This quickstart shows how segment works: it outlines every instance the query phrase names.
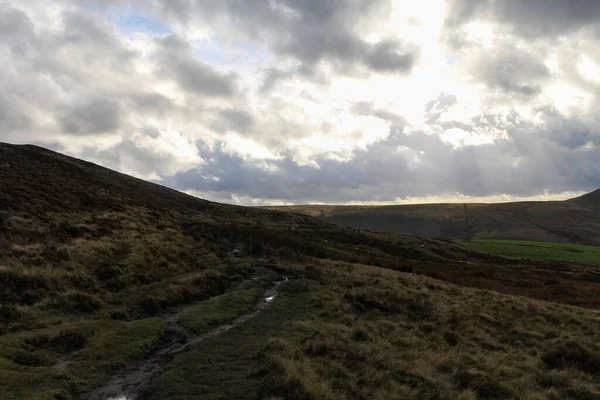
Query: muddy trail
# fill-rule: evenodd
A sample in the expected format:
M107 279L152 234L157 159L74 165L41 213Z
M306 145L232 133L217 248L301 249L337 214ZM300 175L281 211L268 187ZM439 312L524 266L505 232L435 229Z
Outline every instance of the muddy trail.
M165 334L153 352L147 357L126 367L117 373L111 380L101 387L83 398L87 400L135 400L139 398L145 389L164 369L167 364L179 353L191 345L221 334L245 322L270 307L279 293L279 288L282 282L287 281L288 277L280 277L263 293L251 312L240 316L228 323L220 325L206 333L197 335L187 329L179 323L180 312L165 317L166 329Z

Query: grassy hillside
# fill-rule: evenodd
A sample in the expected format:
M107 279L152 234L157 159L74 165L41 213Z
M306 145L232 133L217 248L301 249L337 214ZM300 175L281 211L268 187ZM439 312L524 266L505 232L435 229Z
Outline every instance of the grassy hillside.
M294 322L294 329L272 338L265 346L265 353L282 372L283 378L267 385L265 392L283 399L291 398L314 399L550 399L587 399L600 398L600 385L596 377L600 367L600 349L597 345L599 321L597 312L466 288L462 289L430 279L371 267L322 265L323 281L327 283L314 290L311 300L311 308L304 317Z
M580 243L592 245L600 245L600 191L573 200L548 202L525 202L490 204L467 204L467 212L470 226L475 238L484 239L506 239ZM448 239L466 238L464 204L433 204L386 206L331 206L309 205L301 206L269 207L267 208L315 216L324 215L326 221L359 229Z
M579 197L569 200L569 203L577 204L578 205L589 208L600 210L600 189L594 191Z
M334 259L403 269L403 259L443 259L444 254L464 254L464 249L443 243L432 243L426 248L419 248L421 241L414 238L365 235L305 216L212 203L37 147L0 144L0 334L0 391L8 398L73 398L104 381L123 365L147 355L165 334L165 320L156 317L223 293L250 277L257 265L277 265L293 260Z
M0 387L3 399L84 399L97 388L165 348L198 334L210 334L204 341L193 344L168 364L146 393L151 398L263 399L382 398L437 398L440 393L467 398L501 398L508 393L539 398L594 398L600 389L592 377L598 365L597 325L600 302L600 277L593 268L557 262L511 260L470 251L449 242L345 228L305 215L212 203L37 147L0 144ZM210 337L211 330L252 310L258 295L279 276L289 276L272 307L244 323ZM493 373L498 362L505 367L500 374Z
M585 264L600 265L600 247L574 244L546 242L526 241L504 240L474 240L470 241L460 241L460 245L475 251L509 257L537 260L551 260Z
M312 268L319 273L311 279L300 279L287 282L280 302L244 327L202 343L176 358L169 369L146 392L151 400L200 398L213 399L290 399L294 400L385 399L592 399L600 397L600 384L597 379L600 358L598 313L594 311L446 284L438 280L375 267L345 263L317 262Z

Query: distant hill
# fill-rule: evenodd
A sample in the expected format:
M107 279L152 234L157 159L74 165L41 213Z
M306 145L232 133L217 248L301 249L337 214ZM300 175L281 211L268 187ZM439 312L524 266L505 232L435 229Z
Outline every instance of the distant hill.
M600 189L594 191L584 195L568 200L569 203L576 204L588 208L596 209L600 210Z
M470 229L474 238L513 239L580 243L600 246L600 189L583 196L565 201L499 203L495 204L467 204L467 211ZM466 237L464 204L459 203L454 204L432 204L381 206L335 206L307 205L276 207L267 208L324 217L326 221L365 230L406 234L427 237L449 239Z

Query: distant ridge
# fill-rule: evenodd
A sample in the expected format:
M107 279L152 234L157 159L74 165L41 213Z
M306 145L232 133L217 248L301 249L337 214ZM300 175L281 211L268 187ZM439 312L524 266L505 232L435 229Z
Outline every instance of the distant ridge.
M600 209L600 189L596 190L581 196L568 200L570 202L578 204L585 207Z
M600 245L600 189L567 201L543 201L488 204L475 203L467 204L470 231L473 238L490 239L513 239L579 243L593 245ZM273 207L267 208L317 216L322 214L325 220L337 224L366 230L406 234L445 239L466 238L464 206L463 203L395 205L385 206L328 206L316 205Z

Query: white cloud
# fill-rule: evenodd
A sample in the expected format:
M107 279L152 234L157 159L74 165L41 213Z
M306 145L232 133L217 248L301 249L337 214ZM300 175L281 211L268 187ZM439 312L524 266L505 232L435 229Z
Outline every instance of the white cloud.
M587 0L572 0L543 7L543 2L448 0L405 2L357 0L310 2L299 0L274 0L270 2L133 0L88 1L60 0L49 2L5 0L0 6L0 141L38 143L130 173L215 199L250 204L299 201L358 202L467 198L523 198L584 191L600 186L600 114L597 109L600 81L599 6Z

